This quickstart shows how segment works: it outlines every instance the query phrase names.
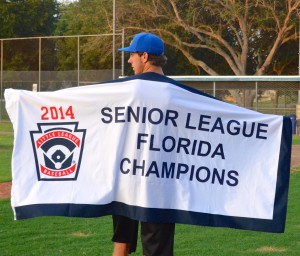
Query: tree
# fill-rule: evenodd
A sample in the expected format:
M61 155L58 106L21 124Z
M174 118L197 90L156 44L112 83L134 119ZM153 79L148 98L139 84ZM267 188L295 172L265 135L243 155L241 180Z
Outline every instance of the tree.
M299 71L298 67L299 63L299 55L296 54L296 51L299 50L299 42L297 41L291 41L281 46L280 50L276 53L275 59L272 63L271 67L269 69L268 74L275 75L296 75ZM290 50L293 49L295 50Z
M168 74L176 74L174 70L180 70L186 74L191 70L191 74L226 75L236 75L297 74L295 57L298 53L298 47L289 47L296 44L299 37L299 32L298 28L299 20L298 12L300 0L204 0L200 1L194 0L183 1L177 0L117 0L117 30L125 27L126 40L129 44L132 34L145 30L159 34L170 47L166 47L172 62L177 65L166 66ZM112 1L80 0L65 6L57 30L57 35L112 33ZM111 38L89 39L89 45L81 41L81 68L92 69L109 68L111 64ZM230 91L240 105L248 107L252 106L255 93L254 90L246 89L242 91ZM60 59L61 66L67 67L74 64L76 60L72 59L75 43L59 45L62 55ZM189 61L182 62L182 56ZM286 56L292 55L292 60Z
M300 37L297 29L299 22L298 9L300 4L300 0L287 0L283 1L269 0L205 0L201 1L191 0L187 1L173 0L156 0L150 1L141 0L131 2L130 12L135 14L135 18L130 20L123 13L123 24L129 29L140 30L145 28L161 35L166 43L181 51L189 62L203 70L210 75L232 74L237 75L264 75L276 60L278 51L286 44ZM248 97L240 97L237 91L231 91L239 102L243 98L247 98L250 102L244 102L244 106L251 106L254 98L254 91L244 90ZM218 60L219 66L213 60Z
M206 71L207 74L214 75L218 75L227 70L216 70L202 61L200 56L195 51L200 50L221 56L234 75L242 75L251 74L260 75L264 74L281 46L292 40L296 40L299 36L299 30L297 33L297 11L300 4L300 0L273 1L271 0L213 0L215 1L207 0L200 1L192 0L183 2L179 0L157 0L151 1L150 5L148 1L133 1L130 10L135 8L137 15L129 22L123 21L127 28L138 29L146 29L158 32L162 35L167 43L180 50L190 62Z
M52 35L55 28L58 15L58 4L56 0L42 0L44 1L36 0L0 0L0 38L13 38L26 37L47 36ZM4 46L4 70L38 70L38 41L33 39L29 40L19 40L5 41Z
M56 0L42 0L44 1L36 0L0 0L0 38L30 37L39 36L47 36L52 35L55 28L58 15L58 4Z
M80 0L63 6L61 15L55 33L57 35L84 35L105 34L112 33L112 22L113 18L112 11L112 0L106 0L100 1L96 0ZM81 69L105 69L112 68L112 36L101 36L97 37L80 38L80 51L81 55L80 64ZM77 42L71 39L58 43L58 53L60 69L72 69L74 64L77 63ZM121 37L116 37L118 44L121 45ZM118 59L119 64L120 66L120 59Z

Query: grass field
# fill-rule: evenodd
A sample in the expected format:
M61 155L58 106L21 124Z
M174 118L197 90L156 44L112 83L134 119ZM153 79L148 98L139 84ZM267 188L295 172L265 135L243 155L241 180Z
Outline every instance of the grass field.
M12 135L13 130L10 122L0 122L0 182L4 182L11 181L11 172L10 167L11 163L11 159L13 144L13 133ZM293 144L296 145L300 145L300 136L298 135L294 135L293 138Z
M298 135L294 135L293 138L293 145L300 145L300 136Z
M0 123L0 132L12 132L12 126L11 122L5 121L1 122Z
M0 200L0 255L5 256L13 256L18 255L27 256L50 256L55 255L70 256L93 255L111 255L112 249L112 244L110 240L112 233L112 225L110 216L92 219L84 219L57 217L43 217L19 221L13 221L13 216L9 200ZM276 234L221 228L214 228L176 224L175 245L175 255L186 256L202 255L215 256L266 255L284 255L288 256L299 255L300 249L300 169L298 171L291 174L287 220L285 233L281 234ZM133 255L142 255L140 242L138 245L138 251Z
M13 256L17 255L26 256L54 256L68 256L95 255L102 256L111 255L112 251L112 242L110 241L112 233L112 222L110 216L90 219L55 217L43 217L19 221L14 221L12 209L10 205L10 200L0 200L0 256ZM300 255L300 167L294 168L291 174L289 195L288 210L285 233L281 234L276 234L221 228L215 228L176 224L175 245L175 256L195 256L199 255L210 256L214 256L267 255L283 255L287 256ZM11 180L10 167L10 163L13 140L12 134L6 134L12 131L10 124L6 124L0 123L0 182ZM294 136L293 141L294 144L300 144L300 136ZM134 255L142 255L140 242L137 251Z
M13 141L12 126L10 122L0 122L0 182L4 182L11 181L11 158L13 145Z

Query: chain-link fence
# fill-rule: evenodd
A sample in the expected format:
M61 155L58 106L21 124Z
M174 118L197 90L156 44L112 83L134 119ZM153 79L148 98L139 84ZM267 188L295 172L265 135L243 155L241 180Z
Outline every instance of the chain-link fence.
M113 54L113 45L117 48L124 46L124 33L113 36L113 34L58 37L46 37L15 39L0 39L1 48L0 55L1 62L0 81L1 90L0 101L0 120L9 120L4 105L4 89L9 88L43 91L52 91L64 88L93 84L109 80L124 75L124 54ZM289 115L300 123L300 76L244 76L240 77L232 76L191 76L187 77L175 76L174 79L228 102L264 113L283 115Z
M4 89L9 88L43 91L52 91L64 88L96 83L113 79L124 74L124 54L115 54L114 46L116 49L124 46L124 32L116 34L83 35L69 36L42 37L26 38L0 39L0 121L8 119L4 106Z
M300 134L300 76L230 76L211 76L207 77L201 76L192 76L190 77L173 77L177 80L185 84L193 87L223 100L239 106L254 110L262 113L288 116L291 118L293 127L293 133Z
M172 77L185 84L193 87L228 102L247 108L264 113L283 115L296 115L296 108L299 103L300 105L300 76L220 76L193 76L189 77Z

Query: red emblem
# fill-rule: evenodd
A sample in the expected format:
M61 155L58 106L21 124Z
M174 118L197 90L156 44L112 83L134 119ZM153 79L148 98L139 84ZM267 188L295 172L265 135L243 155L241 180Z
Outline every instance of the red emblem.
M31 139L35 158L38 180L76 180L78 175L84 144L86 129L77 129L78 125L78 122L69 122L67 123L37 123L38 129L37 131L30 131Z

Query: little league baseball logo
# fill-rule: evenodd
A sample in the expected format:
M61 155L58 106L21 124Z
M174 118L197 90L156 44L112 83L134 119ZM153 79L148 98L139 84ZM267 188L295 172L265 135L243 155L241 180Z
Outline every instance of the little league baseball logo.
M76 180L79 172L85 137L86 129L77 129L78 125L78 122L68 122L64 123L37 123L38 129L37 131L30 131L31 138L34 154L37 174L38 180L56 181L59 180Z

